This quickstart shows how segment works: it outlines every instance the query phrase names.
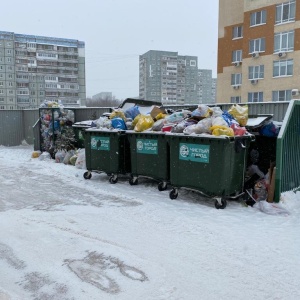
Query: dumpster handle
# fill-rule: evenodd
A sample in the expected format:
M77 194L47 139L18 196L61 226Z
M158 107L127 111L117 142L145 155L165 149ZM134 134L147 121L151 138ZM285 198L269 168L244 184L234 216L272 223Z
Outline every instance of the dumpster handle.
M238 153L242 151L244 149L246 149L245 143L244 145L241 140L236 140L235 143L235 149L236 153Z
M243 141L239 141L241 148L245 149L247 147L241 142Z

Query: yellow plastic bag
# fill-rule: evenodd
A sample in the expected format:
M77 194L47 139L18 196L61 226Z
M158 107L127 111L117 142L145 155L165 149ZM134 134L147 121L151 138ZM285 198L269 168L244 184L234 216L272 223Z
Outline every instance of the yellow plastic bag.
M138 122L140 118L140 117L144 116L142 114L138 114L134 119L132 122L132 125L133 129Z
M41 151L33 151L32 155L30 156L33 158L37 158L41 155Z
M152 127L154 123L154 121L150 115L141 115L137 123L134 128L134 131L139 132L141 132Z
M226 126L216 125L211 127L210 128L211 132L212 130L212 135L217 136L224 135L233 137L234 136L234 132L232 128Z
M242 106L235 104L236 105L232 105L232 107L228 110L228 114L229 113L238 121L239 125L243 127L246 126L248 119L248 105Z
M166 114L160 113L156 115L155 119L158 120L162 119L166 117Z
M115 109L110 115L110 119L116 118L117 117L122 118L125 122L126 120L126 118L124 112L120 109Z

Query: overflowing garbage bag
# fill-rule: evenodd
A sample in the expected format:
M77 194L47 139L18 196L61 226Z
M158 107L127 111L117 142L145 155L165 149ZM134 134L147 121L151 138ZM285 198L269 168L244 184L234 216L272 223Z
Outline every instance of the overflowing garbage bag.
M136 132L150 131L159 132L183 133L187 135L200 134L218 136L228 136L230 137L248 135L245 125L248 119L248 108L246 104L245 106L234 104L228 111L224 111L219 107L210 107L204 104L199 104L195 110L182 109L177 111L170 110L166 110L162 107L153 105L147 109L143 108L138 105L133 105L124 109L120 108L114 109L110 114L108 119L101 117L95 121L97 128L108 129L134 130Z

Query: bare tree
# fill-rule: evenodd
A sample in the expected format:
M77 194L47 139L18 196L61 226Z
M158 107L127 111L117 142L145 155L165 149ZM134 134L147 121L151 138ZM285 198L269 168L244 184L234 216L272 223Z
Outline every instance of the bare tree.
M88 98L86 100L86 106L89 107L117 107L122 102L114 97L105 97L103 98L98 98L94 99Z

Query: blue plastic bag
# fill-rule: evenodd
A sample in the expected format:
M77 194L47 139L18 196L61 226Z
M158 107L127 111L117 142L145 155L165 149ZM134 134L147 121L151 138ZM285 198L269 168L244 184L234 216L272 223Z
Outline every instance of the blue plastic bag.
M222 113L222 116L224 120L225 120L229 127L233 124L238 124L237 120L235 120L235 118L227 111L226 111Z
M118 129L127 130L127 128L126 124L122 118L114 118L111 120L111 124L113 128Z
M263 126L260 130L260 134L264 136L273 137L277 137L279 133L280 129L279 127L272 122L269 123Z
M139 108L136 104L135 106L128 108L125 112L125 117L127 118L131 118L133 120L136 116L140 114Z

